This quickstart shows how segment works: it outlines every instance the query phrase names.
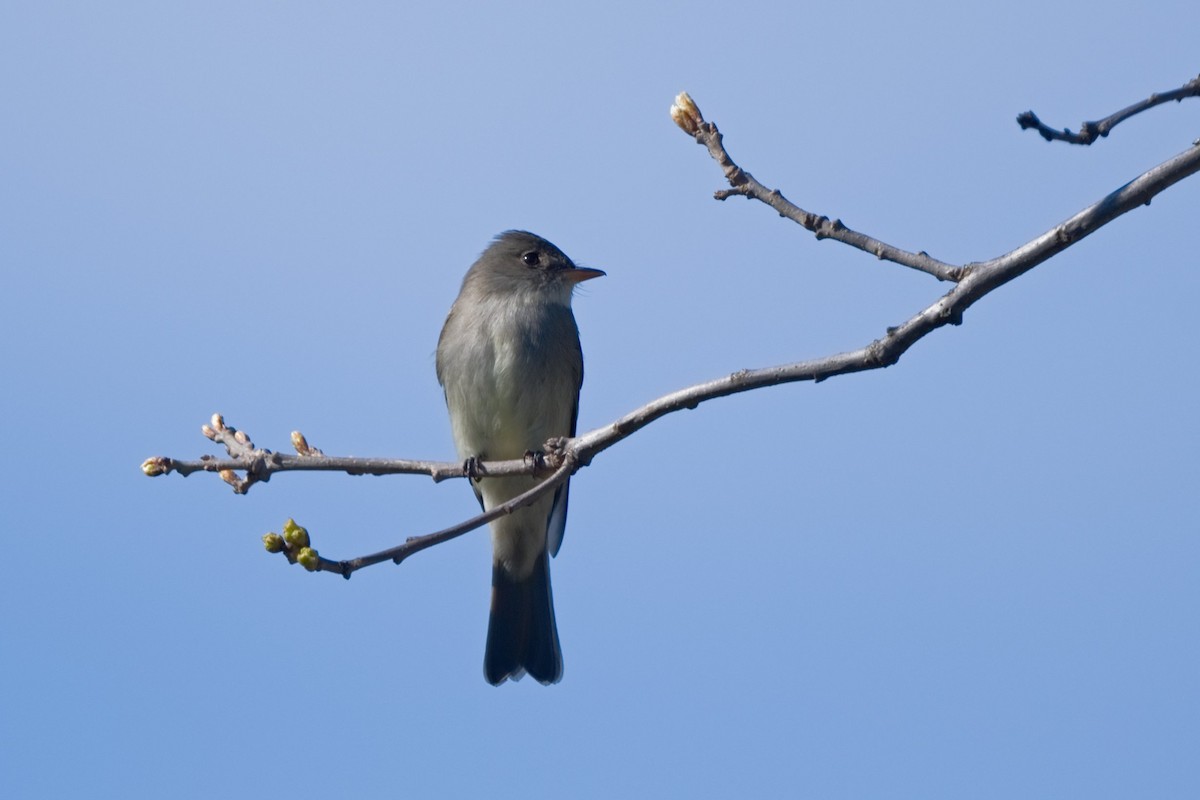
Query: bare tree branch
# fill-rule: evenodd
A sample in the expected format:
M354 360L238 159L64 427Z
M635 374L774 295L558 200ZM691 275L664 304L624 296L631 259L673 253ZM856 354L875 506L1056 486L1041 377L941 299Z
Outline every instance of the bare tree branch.
M1083 121L1079 134L1073 133L1068 129L1058 130L1045 125L1032 110L1018 114L1017 121L1022 129L1034 128L1047 141L1059 140L1074 144L1089 145L1104 137L1119 123L1150 108L1172 101L1181 102L1184 98L1200 96L1200 75L1176 89L1162 93L1155 93L1148 98L1125 108L1099 121Z
M468 477L463 463L421 460L344 456L326 456L319 450L309 446L304 436L298 431L292 432L292 440L298 452L292 455L256 448L245 433L225 424L222 414L217 413L212 416L212 424L201 426L206 437L225 446L229 457L224 460L207 454L195 460L180 460L163 456L152 457L143 462L142 469L147 476L154 477L174 472L185 477L196 472L218 472L237 494L245 494L256 482L266 482L277 472L302 471L330 471L356 475L427 474L436 482L451 478ZM549 474L545 465L527 460L505 460L477 464L476 477ZM239 471L247 473L244 478L235 473Z
M810 380L817 382L838 375L886 367L896 363L902 354L923 337L946 324L961 324L964 311L991 291L1030 270L1131 209L1148 204L1155 195L1184 178L1200 170L1200 146L1195 146L1154 168L1040 236L1010 252L990 260L961 267L963 277L953 289L900 325L886 329L885 335L856 350L787 365L741 371L661 397L606 426L584 434L570 443L582 463L662 416L716 398L773 385ZM707 146L717 137L715 126L705 122L706 127L697 132L696 139Z
M370 474L429 474L436 482L451 477L481 478L517 475L527 475L545 478L524 493L499 506L448 528L426 535L410 537L402 544L377 553L348 560L333 560L322 557L311 546L307 531L289 520L285 527L285 536L266 534L264 543L269 551L283 553L291 563L300 563L310 571L324 571L339 574L348 579L359 569L389 560L397 565L412 554L462 535L534 502L559 485L578 469L577 456L567 447L568 439L550 439L542 453L531 453L521 460L461 463L350 457L329 457L310 445L300 432L296 431L290 436L298 455L287 455L256 448L244 432L226 424L222 415L217 412L201 430L206 437L224 445L230 457L222 460L207 455L195 461L181 461L165 457L153 457L142 463L142 472L151 477L176 472L185 477L195 471L218 472L237 494L245 494L254 483L268 481L272 473L287 471L337 471L353 475ZM302 537L293 541L286 532L289 528L302 532Z
M945 263L931 257L925 252L913 253L890 245L865 234L849 229L838 219L833 219L804 210L786 199L778 189L769 190L734 162L724 148L721 135L714 124L705 121L691 98L684 92L678 96L672 108L672 117L684 131L694 136L699 143L706 146L711 156L720 166L732 188L715 192L714 197L720 201L738 195L757 200L770 206L783 217L790 219L815 234L817 239L829 238L868 252L880 259L894 262L933 275L941 280L958 281L962 275L962 268Z
M197 461L179 461L165 457L149 458L141 467L150 477L176 471L184 476L196 471L218 472L239 494L277 472L303 470L343 471L352 474L428 474L436 481L453 477L479 477L526 474L544 479L526 493L497 508L439 532L409 539L403 544L375 554L344 561L326 560L308 546L307 533L291 542L273 533L263 538L269 548L312 570L333 572L348 577L358 569L388 560L398 563L411 554L458 536L534 501L592 461L595 456L663 416L717 398L783 383L824 380L833 376L891 366L920 339L946 324L961 324L965 310L997 288L1027 272L1135 207L1148 204L1155 195L1200 170L1200 142L1143 174L1034 239L1009 252L986 261L956 266L900 249L795 206L778 192L764 187L731 159L715 124L705 121L691 98L682 93L670 111L675 122L705 148L722 169L732 188L715 193L718 200L737 194L760 201L822 238L830 238L956 284L951 290L901 324L887 328L883 336L855 350L791 364L741 371L659 397L610 423L576 437L547 442L545 457L467 465L444 462L326 456L294 432L295 457L257 449L245 434L225 424L219 414L203 430L205 436L224 445L230 458L204 457Z
M359 569L389 560L398 565L412 554L460 536L533 503L567 479L578 467L571 453L564 452L560 458L561 462L552 474L526 492L484 513L440 531L421 536L409 537L403 544L369 555L347 560L335 561L321 557L313 550L314 559L304 565L311 571L325 571L339 574L348 579ZM295 550L284 547L283 551L291 562L302 561Z

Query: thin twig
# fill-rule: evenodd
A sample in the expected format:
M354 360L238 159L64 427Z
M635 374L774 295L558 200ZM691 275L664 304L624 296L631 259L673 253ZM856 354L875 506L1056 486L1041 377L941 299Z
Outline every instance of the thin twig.
M222 414L214 413L209 424L202 425L202 433L211 440L224 445L229 456L225 460L207 454L195 460L179 460L163 456L152 457L143 462L142 469L146 475L153 477L174 472L184 477L196 472L217 472L239 494L245 494L255 482L267 482L274 473L289 471L336 471L352 475L427 474L436 482L451 478L468 477L466 466L461 462L440 462L423 460L327 456L320 450L311 446L298 430L290 435L298 454L290 455L257 448L244 432L226 424ZM548 474L547 462L536 459L515 459L506 461L478 462L473 466L475 477L528 475L537 477Z
M779 190L768 189L734 162L724 147L723 138L715 124L704 120L697 107L685 91L678 96L672 110L672 116L680 127L708 149L711 156L720 166L732 189L715 191L714 197L722 201L733 196L741 196L760 201L774 209L779 215L795 222L815 234L817 239L833 239L869 253L881 260L889 261L927 273L945 281L957 281L962 277L964 268L943 262L933 258L923 251L915 253L901 249L847 227L838 219L833 219L804 210L785 198Z
M1067 129L1058 130L1045 125L1032 110L1018 114L1017 121L1022 129L1034 128L1047 142L1057 140L1080 145L1090 145L1100 138L1107 137L1109 133L1116 125L1133 116L1156 106L1172 101L1181 102L1184 98L1200 96L1200 75L1176 89L1166 92L1153 94L1148 98L1125 108L1101 120L1082 122L1079 133L1074 133Z
M562 463L549 476L526 492L484 513L445 529L426 535L411 537L402 544L377 553L348 560L338 561L320 558L316 570L337 573L348 579L359 569L390 560L397 565L414 553L455 538L489 523L518 509L532 504L568 478L579 466L573 455L566 453L562 459Z
M462 463L437 461L347 456L309 456L293 455L264 450L256 450L246 456L223 458L203 456L195 460L179 460L168 457L155 457L146 461L143 469L152 469L155 475L175 473L185 477L196 472L220 472L228 470L249 470L260 476L257 480L266 481L268 476L278 472L311 471L341 472L351 475L375 475L414 474L429 475L436 483L451 478L467 477ZM522 459L481 463L481 473L493 476L536 475L538 470Z

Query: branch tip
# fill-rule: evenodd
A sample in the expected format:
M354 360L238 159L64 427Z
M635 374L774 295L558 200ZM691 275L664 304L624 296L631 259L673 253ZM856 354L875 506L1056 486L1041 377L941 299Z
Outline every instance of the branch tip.
M1081 124L1079 133L1074 133L1068 128L1057 130L1046 125L1030 110L1017 115L1017 122L1022 129L1034 128L1043 139L1049 142L1057 140L1079 145L1090 145L1102 138L1106 138L1114 127L1125 120L1156 106L1172 100L1179 102L1188 97L1200 96L1200 80L1194 79L1176 89L1166 92L1154 92L1146 99L1118 111L1098 121L1086 121Z
M169 458L159 456L146 459L141 465L141 469L146 476L153 477L169 473L171 470Z
M678 94L670 109L670 114L675 124L685 132L694 137L698 134L705 122L702 115L692 98L685 91Z

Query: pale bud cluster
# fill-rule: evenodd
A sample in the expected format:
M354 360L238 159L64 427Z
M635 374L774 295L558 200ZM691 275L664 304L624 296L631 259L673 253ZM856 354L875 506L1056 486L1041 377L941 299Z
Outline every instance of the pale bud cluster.
M293 431L291 434L291 442L297 453L302 456L319 456L323 455L321 450L310 445L304 435L299 431Z
M220 413L214 413L211 418L210 423L202 426L202 432L205 437L211 440L216 440L218 432L223 432L226 428L223 417Z
M687 92L681 92L676 98L670 110L673 121L683 130L690 135L695 136L699 131L704 122L702 114Z

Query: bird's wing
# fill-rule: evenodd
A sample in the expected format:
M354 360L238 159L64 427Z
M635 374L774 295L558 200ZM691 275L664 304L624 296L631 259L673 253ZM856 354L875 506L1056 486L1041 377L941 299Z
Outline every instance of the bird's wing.
M569 479L562 483L556 491L548 520L547 535L547 547L552 557L556 556L561 546L564 534L567 515L569 494ZM572 314L571 327L575 334L573 338L573 361L578 367L574 401L572 410L568 436L572 437L576 436L579 404L579 395L582 385L584 372L582 352Z
M556 489L548 521L547 532L547 547L552 557L556 556L561 546L564 534L567 515L569 494L569 478ZM576 431L576 422L578 414L578 399L576 399L572 413L572 418L569 435L574 438Z

